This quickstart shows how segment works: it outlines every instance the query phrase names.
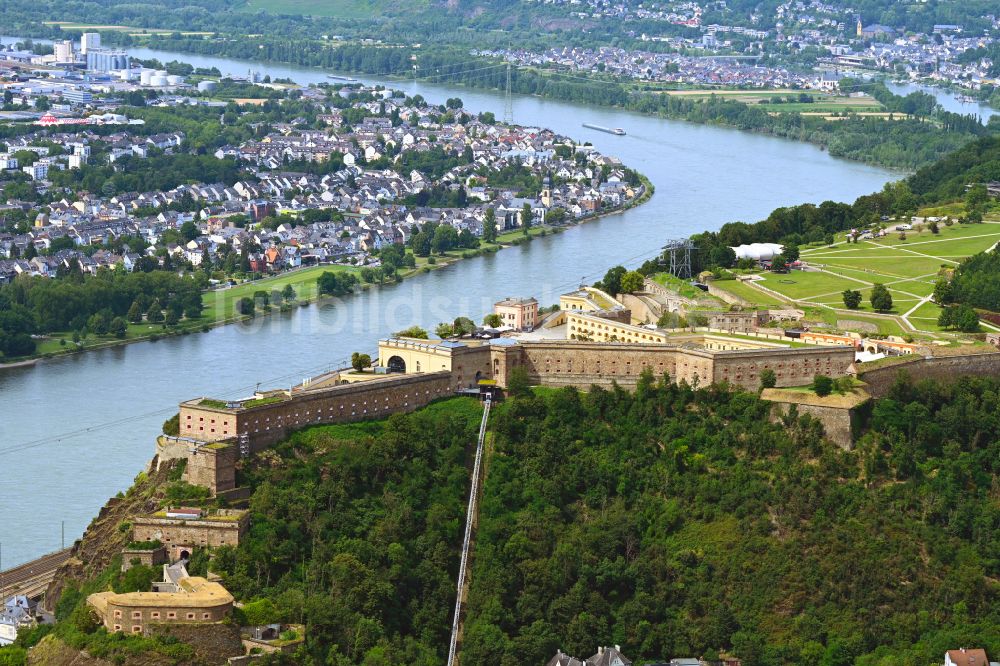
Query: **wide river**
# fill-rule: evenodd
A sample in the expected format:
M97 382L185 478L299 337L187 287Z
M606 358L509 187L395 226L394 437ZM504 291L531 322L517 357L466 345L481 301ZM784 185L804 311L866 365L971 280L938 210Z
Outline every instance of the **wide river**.
M479 320L499 297L535 295L545 305L556 302L559 293L596 278L614 264L636 265L657 252L666 239L685 236L735 220L757 221L779 206L828 200L850 201L899 176L890 171L834 158L812 145L734 131L530 97L513 99L514 122L545 127L587 141L647 175L657 189L652 201L640 207L488 256L468 260L379 290L370 290L340 302L300 308L291 313L218 328L211 332L85 353L0 371L0 541L3 569L59 548L63 522L67 545L77 538L107 498L128 487L152 456L155 437L180 400L198 396L245 396L261 381L264 386L289 385L343 360L356 350L373 351L379 337L414 323L429 327L463 314ZM328 81L321 71L133 48L132 56L218 67L224 74L245 75L249 69L303 83ZM459 95L470 110L503 113L503 95L428 83L383 82L438 103ZM580 127L582 122L627 128L628 136L619 137Z

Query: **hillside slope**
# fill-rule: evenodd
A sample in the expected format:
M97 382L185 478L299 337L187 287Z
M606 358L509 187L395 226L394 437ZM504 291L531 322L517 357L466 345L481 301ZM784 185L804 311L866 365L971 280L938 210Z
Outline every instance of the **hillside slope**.
M558 649L584 657L593 653L598 644L618 644L637 663L680 656L709 655L723 648L740 656L745 666L764 664L927 664L939 662L943 649L981 644L993 655L1000 651L1000 503L999 381L963 381L950 388L901 385L874 410L873 430L851 454L822 441L818 425L808 419L769 424L766 405L752 395L647 383L635 394L597 389L587 394L564 390L506 404L495 419L496 449L484 491L463 658L468 664L542 663Z

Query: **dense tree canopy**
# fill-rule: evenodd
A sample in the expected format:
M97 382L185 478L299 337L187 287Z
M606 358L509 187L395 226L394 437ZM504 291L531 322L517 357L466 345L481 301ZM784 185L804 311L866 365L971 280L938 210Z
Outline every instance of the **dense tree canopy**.
M844 452L821 439L818 424L805 417L770 424L766 404L749 394L653 383L649 377L634 395L619 390L557 391L511 402L497 413L495 450L484 492L463 657L475 663L543 663L559 647L573 654L591 655L597 644L619 644L637 662L728 649L748 664L858 664L887 666L934 663L945 649L967 644L1000 651L995 577L999 570L1000 509L988 499L1000 469L1000 428L997 381L963 380L953 386L900 384L875 410L871 431L854 452Z

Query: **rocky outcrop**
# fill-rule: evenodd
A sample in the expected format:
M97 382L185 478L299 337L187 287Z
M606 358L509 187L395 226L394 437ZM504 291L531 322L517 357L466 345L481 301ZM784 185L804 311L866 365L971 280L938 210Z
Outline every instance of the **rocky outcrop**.
M102 572L116 555L120 554L130 535L130 529L123 529L135 516L152 512L159 508L155 494L167 483L171 471L178 463L174 460L158 466L155 456L146 471L138 476L135 483L123 496L110 498L92 521L81 538L74 543L69 559L57 572L45 595L45 607L52 611L69 581L82 582L92 579Z

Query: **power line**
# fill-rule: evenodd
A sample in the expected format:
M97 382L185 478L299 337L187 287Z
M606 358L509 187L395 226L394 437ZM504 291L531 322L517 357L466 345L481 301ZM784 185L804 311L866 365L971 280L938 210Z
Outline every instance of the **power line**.
M53 443L75 438L88 433L114 428L130 423L168 414L177 410L175 406L111 421L97 424L62 433L20 443L0 449L0 456L7 455L39 447L49 443ZM340 364L336 362L313 367L306 370L301 370L265 380L220 394L224 398L240 395L254 389L264 382L271 384L313 373Z

